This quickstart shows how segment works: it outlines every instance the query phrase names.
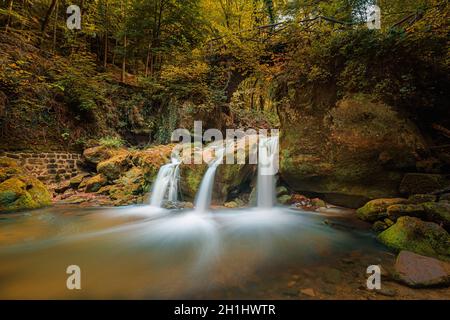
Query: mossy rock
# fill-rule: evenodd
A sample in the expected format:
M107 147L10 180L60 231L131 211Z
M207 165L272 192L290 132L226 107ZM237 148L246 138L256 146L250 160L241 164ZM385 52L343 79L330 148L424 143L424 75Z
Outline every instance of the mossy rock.
M116 149L104 146L99 146L95 147L84 150L83 155L83 156L87 163L94 165L96 165L103 161L104 161L116 155L125 151L126 150L120 149Z
M292 196L290 195L283 195L279 197L277 198L279 199L277 199L279 203L283 205L287 205L291 203L291 200Z
M181 190L186 199L191 200L195 199L196 194L199 188L204 175L207 169L208 168L206 164L181 164L180 169L180 178L181 176L180 182Z
M415 195L411 195L408 199L408 203L411 204L419 204L427 202L433 202L437 200L437 198L435 195L429 194L413 194Z
M91 178L89 178L86 182L86 192L96 192L100 190L100 188L106 185L108 181L106 177L102 174L99 174Z
M395 107L376 102L370 96L354 97L346 97L336 103L334 94L330 93L331 88L326 86L318 88L309 88L292 87L292 97L283 95L280 107L284 109L280 116L282 134L280 140L280 173L282 178L293 191L302 193L307 192L319 194L329 203L350 207L360 207L363 203L373 199L398 197L398 187L407 169L415 166L417 152L424 149L426 144L418 128L401 114L395 111Z
M448 232L450 229L450 204L449 204L442 202L430 202L422 204L427 216L427 219L435 222L442 225Z
M425 222L417 218L405 216L399 218L395 224L381 233L378 237L379 241L392 249L397 251L406 250L414 252L422 255L436 257L441 259L450 260L450 236L444 229L435 223L431 222Z
M372 222L383 219L388 217L387 210L388 207L395 204L401 204L406 202L407 200L403 198L388 198L386 199L377 199L367 202L364 206L360 208L356 211L357 215L360 219L365 221Z
M376 232L381 232L387 229L388 227L388 226L385 222L381 221L377 221L373 224L372 229Z
M424 218L425 215L425 211L423 205L419 204L394 204L396 205L392 205L387 208L387 212L388 218L392 220L392 221L396 221L399 217L404 216L410 216L415 217Z
M128 153L123 153L101 162L97 166L97 172L102 174L109 180L107 181L112 181L119 178L121 174L127 171L132 165L131 160L131 155Z
M18 166L17 162L9 158L1 157L0 158L0 182L2 182L15 176L23 173L23 169Z
M85 173L81 173L70 179L69 184L71 188L76 189L77 189L85 178L89 176L89 174Z
M50 193L46 188L41 181L33 177L22 175L17 177L11 178L1 183L0 184L0 212L6 212L39 208L50 205L52 202Z
M278 197L289 194L289 193L288 189L284 186L280 186L276 188L276 193L277 197Z
M448 180L442 175L437 174L415 173L409 173L404 176L401 182L400 187L400 192L403 194L424 194L439 190L449 186L450 184Z

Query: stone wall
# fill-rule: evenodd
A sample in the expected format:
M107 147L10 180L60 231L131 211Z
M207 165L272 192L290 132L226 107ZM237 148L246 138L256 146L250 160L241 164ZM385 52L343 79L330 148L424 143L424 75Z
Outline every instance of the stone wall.
M58 152L38 153L14 152L0 152L0 157L7 157L16 160L20 166L21 166L28 172L36 177L40 180L47 183L56 182L69 179L77 175L81 170L80 168L82 155L77 153Z

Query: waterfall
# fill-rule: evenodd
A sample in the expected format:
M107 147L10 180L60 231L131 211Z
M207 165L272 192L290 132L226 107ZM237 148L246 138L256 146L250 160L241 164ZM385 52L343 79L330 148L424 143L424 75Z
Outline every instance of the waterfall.
M154 183L150 201L151 206L156 207L161 207L162 203L165 198L170 201L177 201L178 188L179 176L179 168L180 162L177 158L172 158L170 163L165 165L161 167L159 171L156 179Z
M211 203L213 186L214 186L214 180L217 167L221 164L224 157L225 152L225 148L221 147L215 147L215 157L209 164L209 166L201 182L199 190L197 194L195 203L195 207L198 212L204 212L208 211Z
M260 137L258 147L258 165L257 188L257 206L260 208L272 208L276 201L275 178L276 170L273 170L278 167L278 158L279 154L278 149L278 136L274 136L272 137Z

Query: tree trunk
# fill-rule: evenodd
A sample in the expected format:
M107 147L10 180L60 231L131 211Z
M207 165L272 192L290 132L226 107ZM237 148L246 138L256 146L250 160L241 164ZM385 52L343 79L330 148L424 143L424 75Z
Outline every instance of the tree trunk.
M56 5L57 0L52 0L52 1L49 8L46 13L45 17L41 25L41 38L39 42L39 44L41 44L45 35L45 31L47 27L51 16Z
M150 60L152 59L151 48L151 41L148 46L146 61L145 70L145 75L147 78L149 71Z
M54 54L56 50L57 28L58 12L58 1L56 1L55 16L54 26L53 35L53 43L52 50Z
M108 39L108 26L109 24L107 18L108 20L108 0L105 0L105 26L104 45L104 52L103 63L105 70L107 66L108 48L108 44L109 46Z
M122 62L122 66L121 81L124 82L125 82L126 64L126 59L127 41L127 37L125 34L124 39L124 52Z
M13 0L11 0L9 1L8 10L8 15L6 24L5 29L5 33L7 33L11 22L11 18L13 6Z

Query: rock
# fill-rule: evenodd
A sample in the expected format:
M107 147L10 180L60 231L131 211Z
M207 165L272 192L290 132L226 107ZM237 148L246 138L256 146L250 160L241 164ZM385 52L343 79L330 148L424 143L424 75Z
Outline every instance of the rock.
M77 189L83 180L84 179L89 176L91 176L87 173L82 173L77 175L71 179L70 179L69 183L71 188L73 189Z
M33 177L24 175L13 177L0 183L0 212L6 212L39 208L50 205L52 202L50 193L46 188L41 181Z
M17 162L11 159L7 158L1 158L0 156L0 183L15 176L23 173L23 169L18 166Z
M321 208L326 207L326 202L318 198L315 198L311 199L311 204L315 207L320 207L318 208L323 207Z
M118 150L108 147L104 146L99 146L95 147L84 150L83 155L83 156L87 163L88 163L95 166L101 162L106 160L112 157L119 152L118 151Z
M387 288L386 288L382 286L380 290L378 290L374 291L378 294L390 297L393 297L397 295L397 291L395 289Z
M450 193L446 193L441 195L440 194L439 201L450 201Z
M55 193L61 194L67 191L67 190L71 188L70 182L68 181L63 181L63 182L59 184L59 185L55 187L54 192L55 190Z
M414 173L409 173L404 176L401 182L400 187L400 192L403 194L421 194L430 193L444 188L449 185L448 181L446 180L444 176L436 174Z
M435 195L427 194L414 194L416 195L411 195L408 199L408 203L411 204L419 204L427 202L435 202L437 197Z
M349 207L359 207L371 199L394 197L398 195L398 187L405 171L409 168L415 167L417 151L424 149L426 144L424 139L415 125L409 121L401 114L394 111L395 107L372 101L371 97L362 95L347 97L336 103L336 92L328 85L318 88L300 87L295 84L286 84L289 93L280 94L280 121L283 134L280 138L280 175L294 192L312 192L321 194L321 198L329 203Z
M168 209L174 210L187 209L193 209L194 207L193 203L189 202L178 202L168 201L164 201L162 205L163 208Z
M103 174L99 174L91 178L89 178L86 182L86 192L96 192L100 190L100 188L107 184L107 179Z
M300 292L301 294L311 297L315 297L316 295L314 289L310 288L304 288L306 289L301 289Z
M392 205L387 208L387 212L388 218L392 220L392 221L396 221L399 217L403 216L422 217L426 214L425 213L423 205L419 204L395 204L397 205Z
M359 208L356 212L358 217L364 221L373 222L377 220L383 219L388 217L387 212L387 208L392 205L405 203L407 200L403 198L390 198L386 199L377 199L367 202L363 207Z
M443 226L447 231L450 230L450 204L442 202L430 202L422 204L427 216L427 220L429 220L437 223Z
M393 224L394 226L394 221L393 221L388 218L387 218L383 220L385 221L384 222L387 226L388 227L392 226Z
M290 204L291 200L291 196L289 195L284 195L280 197L278 197L278 202L283 205L287 205Z
M238 206L238 204L234 201L229 201L231 202L227 202L223 205L227 208L237 208Z
M395 224L380 234L378 236L379 241L391 248L397 251L406 250L420 254L445 259L450 259L450 236L443 228L436 224L431 222L425 222L413 217L404 216L399 218Z
M112 181L119 178L121 174L127 171L131 166L131 155L128 153L122 153L111 158L107 160L100 162L97 166L97 172L102 174L109 180L107 181Z
M276 193L277 197L283 196L284 195L288 195L289 193L288 189L287 188L283 186L280 186L276 188Z
M373 225L372 228L375 232L381 232L387 229L388 227L388 225L384 222L380 221L376 221Z
M432 258L424 256L408 251L401 251L396 259L395 268L395 278L411 287L449 286L450 282L450 263L445 262Z

